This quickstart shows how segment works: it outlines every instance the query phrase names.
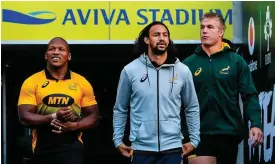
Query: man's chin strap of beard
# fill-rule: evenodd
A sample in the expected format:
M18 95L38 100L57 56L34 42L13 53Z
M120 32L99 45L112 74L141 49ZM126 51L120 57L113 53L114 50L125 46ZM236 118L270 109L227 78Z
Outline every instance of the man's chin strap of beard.
M155 62L156 61L151 61L152 60L148 57L154 67L158 68L159 67L164 64L171 64L175 63L175 58L172 56L167 54L167 57L164 63L160 65ZM154 49L153 52L153 53L158 56L160 56L164 54L167 50L163 51L158 51L157 49L158 53L155 53ZM146 54L147 56L149 55L147 54Z
M164 55L164 53L168 50L164 49L166 50L158 50L157 48L153 48L152 51L155 55L160 56Z

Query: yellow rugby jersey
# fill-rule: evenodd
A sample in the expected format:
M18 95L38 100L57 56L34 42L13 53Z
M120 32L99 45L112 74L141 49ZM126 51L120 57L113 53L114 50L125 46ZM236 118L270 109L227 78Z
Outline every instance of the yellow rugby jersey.
M93 89L89 82L82 76L74 72L68 70L66 74L62 80L58 80L51 76L50 72L46 69L36 73L31 76L25 80L21 88L19 98L18 105L26 104L35 105L37 106L37 114L45 115L55 113L62 107L70 107L73 113L76 120L81 117L81 107L91 106L97 104L94 94ZM33 130L33 134L32 145L34 151L35 146L47 149L52 149L59 144L58 148L62 147L61 142L69 142L68 138L72 139L73 138L78 137L81 142L81 133L77 132L70 132L71 134L67 132L63 134L55 134L50 131L54 128L49 125L46 127L40 127L37 129ZM53 141L58 141L56 143Z

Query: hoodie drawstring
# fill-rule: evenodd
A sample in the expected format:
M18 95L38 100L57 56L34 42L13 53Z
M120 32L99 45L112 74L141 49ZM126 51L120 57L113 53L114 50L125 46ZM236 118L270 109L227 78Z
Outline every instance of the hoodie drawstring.
M173 69L173 71L172 82L171 93L172 93L174 81L174 65L172 69Z
M148 64L147 66L148 61L146 58L146 64L145 64L147 76L147 80L150 87L150 82L148 70ZM171 82L172 82L171 93L172 94L174 83L174 78L175 74L174 76L175 72L175 69L173 65L172 70L173 68L173 74ZM146 57L147 59L147 56Z
M146 66L147 78L147 79L150 87L150 83L148 71L147 58L146 60Z

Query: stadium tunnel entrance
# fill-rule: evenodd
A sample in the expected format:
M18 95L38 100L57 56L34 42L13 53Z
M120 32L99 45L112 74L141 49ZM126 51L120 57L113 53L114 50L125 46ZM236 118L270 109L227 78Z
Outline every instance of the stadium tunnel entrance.
M115 102L116 94L120 73L124 66L136 58L133 53L133 45L70 45L72 56L72 60L69 65L71 70L82 75L92 84L99 107L100 115L100 124L94 129L85 131L83 137L84 141L85 155L86 163L101 163L111 161L116 161L120 163L127 163L128 159L123 158L116 149L113 144L112 137L113 132L112 121L113 107ZM19 94L21 86L25 79L32 74L41 70L46 66L44 59L44 55L46 51L47 45L2 45L2 91L2 99L7 103L2 103L2 117L5 116L6 120L2 124L6 129L6 143L2 145L6 150L8 163L23 163L23 159L29 157L31 153L31 131L20 124L18 117L17 104ZM182 45L175 45L179 51L179 59L182 60L193 53L197 45ZM128 139L126 127L126 141Z

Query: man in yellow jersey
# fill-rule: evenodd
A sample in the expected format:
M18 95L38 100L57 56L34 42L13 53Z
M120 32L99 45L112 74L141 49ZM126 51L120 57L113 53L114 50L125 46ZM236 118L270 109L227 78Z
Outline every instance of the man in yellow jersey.
M92 86L90 84L83 76L69 70L68 63L71 59L71 55L69 45L63 38L55 37L49 42L45 58L47 62L47 67L43 70L34 74L25 80L21 88L18 104L19 117L22 124L27 126L33 128L32 149L33 147L33 163L38 164L83 164L83 147L81 137L81 130L94 127L98 119L98 107L95 98Z

